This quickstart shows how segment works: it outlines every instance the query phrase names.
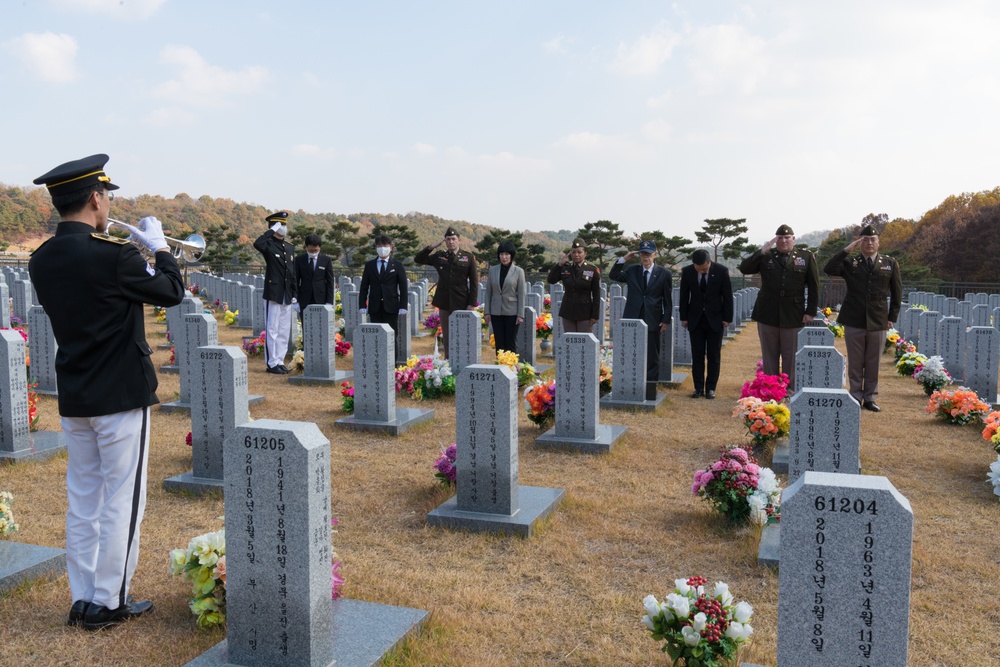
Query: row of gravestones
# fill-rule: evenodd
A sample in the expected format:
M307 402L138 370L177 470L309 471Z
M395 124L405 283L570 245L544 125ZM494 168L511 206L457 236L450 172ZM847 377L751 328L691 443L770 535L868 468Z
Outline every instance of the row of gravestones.
M969 317L943 314L938 311L912 307L904 308L898 330L901 336L915 345L920 353L928 357L940 356L953 381L972 390L984 401L991 405L998 404L998 375L1000 365L1000 306L993 309L991 314L989 304L976 304L966 301L970 308L960 308L958 312L971 311Z

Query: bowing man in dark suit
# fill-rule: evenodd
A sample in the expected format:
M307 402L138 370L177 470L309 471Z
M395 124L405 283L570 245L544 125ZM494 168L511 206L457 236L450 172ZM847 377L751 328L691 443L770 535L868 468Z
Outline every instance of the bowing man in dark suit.
M711 262L709 254L705 249L698 249L692 255L692 264L683 268L681 273L679 297L679 316L682 326L688 331L692 349L692 374L694 382L694 392L690 397L714 399L720 373L722 340L726 329L733 320L733 296L729 272L725 266ZM705 357L708 361L707 378L705 372Z
M399 260L390 257L392 246L391 238L380 234L375 240L377 258L367 261L363 271L359 299L359 309L362 314L368 314L370 323L387 323L392 329L394 333L397 329L398 315L406 313L408 293L408 282L404 266Z
M334 304L335 292L335 287L331 257L320 253L321 239L317 234L308 234L305 238L306 252L296 257L295 263L299 311L299 319L302 321L304 311L310 304Z
M623 314L624 319L641 319L646 323L648 339L647 352L647 373L646 400L655 400L659 370L660 334L667 330L672 318L673 307L672 300L671 273L663 267L654 264L653 259L657 250L655 243L650 240L642 240L639 251L630 251L613 265L610 274L610 279L628 284L627 298ZM625 267L624 263L638 253L641 263Z

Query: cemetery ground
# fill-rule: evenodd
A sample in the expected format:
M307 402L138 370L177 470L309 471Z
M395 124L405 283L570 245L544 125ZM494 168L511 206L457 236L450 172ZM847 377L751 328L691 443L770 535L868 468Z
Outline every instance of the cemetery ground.
M430 621L385 661L391 665L666 665L670 662L640 623L643 597L652 593L662 600L677 578L699 575L729 584L731 593L754 606L754 638L742 660L772 666L776 657L778 573L757 566L753 530L731 528L701 500L691 495L692 473L715 460L720 446L745 442L742 424L730 415L742 383L751 379L760 351L753 323L723 348L722 376L716 401L690 399L691 380L668 391L669 399L654 413L602 411L601 422L629 426L610 454L600 456L536 449L534 439L541 433L519 409L520 484L565 489L565 500L530 539L465 533L426 527L424 515L450 495L435 480L432 465L439 452L455 440L455 399L418 403L399 397L399 407L434 407L434 420L396 437L334 429L331 424L343 415L338 387L292 386L284 376L265 374L262 358L249 359L250 393L266 395L266 403L250 407L252 417L315 422L331 442L332 514L340 521L333 542L342 563L345 597L430 610ZM976 428L948 426L925 414L926 398L915 381L894 375L890 355L882 356L880 415L862 411L861 456L863 474L884 475L913 504L914 532L909 661L914 666L1000 665L997 538L998 503L985 476L995 456ZM225 638L224 629L200 630L188 608L190 584L168 573L168 553L198 535L223 528L222 494L198 497L165 493L161 481L191 469L191 449L184 443L191 424L187 414L161 414L154 406L147 505L133 594L156 603L155 613L111 630L91 634L64 625L71 602L66 575L24 584L0 601L0 665L182 665ZM15 494L14 514L21 526L14 541L64 548L65 454L51 460L0 467L0 488ZM41 429L59 430L55 399L40 398ZM179 389L177 375L160 375L159 398L167 403ZM246 331L219 326L220 344L238 345ZM163 342L165 326L146 317L150 345ZM415 353L429 354L432 340L414 339ZM156 351L155 366L167 364L170 351ZM350 354L337 367L350 369Z

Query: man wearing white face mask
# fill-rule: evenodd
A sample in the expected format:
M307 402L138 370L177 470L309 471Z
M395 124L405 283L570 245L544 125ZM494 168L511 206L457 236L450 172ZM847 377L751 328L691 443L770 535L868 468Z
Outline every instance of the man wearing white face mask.
M375 238L376 258L366 262L363 272L359 298L359 311L363 314L368 313L370 323L384 323L389 325L395 333L397 329L398 315L406 313L408 293L408 281L403 263L391 257L392 243L388 236L380 235Z
M306 253L300 254L295 261L295 270L300 322L306 309L311 304L334 304L335 292L335 285L331 258L320 252L321 240L317 234L308 234L305 238Z
M254 242L254 247L263 257L266 266L264 291L263 295L266 311L266 333L265 356L268 373L281 374L288 374L288 370L283 364L292 323L293 305L297 304L297 286L294 247L286 241L288 212L280 211L265 218L271 227Z

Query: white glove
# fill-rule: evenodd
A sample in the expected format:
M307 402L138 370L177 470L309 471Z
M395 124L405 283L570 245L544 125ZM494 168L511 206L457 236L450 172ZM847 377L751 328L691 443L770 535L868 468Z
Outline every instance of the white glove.
M275 222L270 229L277 234L283 224L279 222Z
M359 311L360 314L366 314L368 313L368 309L366 308L360 308Z
M399 309L398 314L399 315L403 315L407 314L407 310L405 309Z
M162 228L161 222L156 218L152 216L148 216L141 219L136 226L126 224L122 224L131 232L130 240L137 240L152 252L163 251L169 251Z
M300 307L298 303L297 303L293 300L292 304L291 304L293 309L296 313L300 312Z

